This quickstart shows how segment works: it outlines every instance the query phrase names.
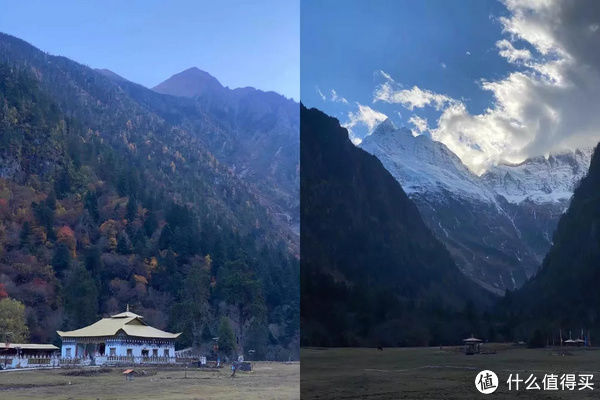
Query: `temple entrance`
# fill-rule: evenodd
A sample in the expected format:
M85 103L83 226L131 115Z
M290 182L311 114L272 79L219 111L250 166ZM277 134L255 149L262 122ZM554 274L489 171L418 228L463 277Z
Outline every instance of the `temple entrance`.
M94 343L89 343L85 344L83 356L85 358L90 358L92 361L92 365L94 362L94 357L95 359L97 345Z
M95 365L95 361L96 357L105 355L105 343L87 343L84 348L83 357L91 359L92 363L92 365Z

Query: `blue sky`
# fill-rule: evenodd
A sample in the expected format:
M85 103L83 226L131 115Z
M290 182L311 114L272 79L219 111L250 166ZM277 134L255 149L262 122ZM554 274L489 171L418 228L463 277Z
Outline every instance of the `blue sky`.
M302 99L305 105L317 107L337 117L344 117L349 107L339 102L323 101L316 88L329 97L331 89L349 101L369 105L387 114L396 124L407 125L412 113L400 107L384 104L371 105L375 85L382 80L377 71L382 70L405 87L419 86L457 98L464 98L468 108L474 112L480 112L492 102L492 96L479 88L479 79L488 77L497 78L506 74L510 66L495 50L495 43L501 35L502 26L493 18L507 13L500 2L475 0L455 2L449 1L392 1L352 2L332 0L327 2L307 1L302 2L301 39L301 83ZM433 109L424 109L416 113L430 119L440 113Z
M208 72L220 80L222 84L232 87L252 86L265 90L273 90L299 100L299 0L282 1L276 0L251 1L245 0L193 1L189 0L167 1L150 0L122 1L112 0L104 1L22 1L0 0L0 31L16 36L51 54L62 55L95 68L107 68L132 81L151 87L180 71L195 66Z
M600 119L594 109L600 106L600 97L589 89L600 85L600 47L600 3L589 0L570 2L472 0L456 1L434 0L423 1L395 0L352 1L334 0L325 1L303 0L301 7L301 99L306 106L318 108L338 118L348 129L356 144L387 116L397 125L410 127L415 134L427 132L450 148L476 173L481 173L491 165L500 162L518 162L528 157L596 144L600 136Z

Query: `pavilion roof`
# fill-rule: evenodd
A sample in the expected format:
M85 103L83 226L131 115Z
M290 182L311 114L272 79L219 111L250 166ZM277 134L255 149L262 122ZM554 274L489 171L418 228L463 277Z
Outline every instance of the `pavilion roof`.
M104 318L88 326L72 331L56 331L62 337L92 337L115 336L120 330L130 336L146 338L173 339L177 338L182 333L171 333L149 326L142 320L142 316L141 316L128 311L114 315L108 318Z
M132 317L143 318L143 316L141 316L132 312L128 311L127 311L117 314L111 316L111 318L123 318Z
M0 342L0 350L8 348L13 349L18 349L16 348L27 350L59 350L58 347L51 344L42 344L20 343L6 343Z

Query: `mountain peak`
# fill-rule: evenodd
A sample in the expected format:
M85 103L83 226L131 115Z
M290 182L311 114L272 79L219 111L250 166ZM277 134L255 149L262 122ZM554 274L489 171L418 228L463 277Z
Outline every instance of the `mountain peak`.
M195 97L206 94L211 94L222 91L224 88L218 80L207 72L195 67L191 67L172 76L156 86L151 90L164 94L183 97Z
M390 118L387 118L377 126L378 127L374 130L373 134L383 134L395 131L398 129Z

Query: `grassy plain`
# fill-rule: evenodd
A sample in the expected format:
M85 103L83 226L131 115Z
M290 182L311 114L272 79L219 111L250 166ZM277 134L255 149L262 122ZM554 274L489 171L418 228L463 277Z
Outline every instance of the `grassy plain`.
M306 348L301 351L301 376L302 398L307 400L326 399L365 399L372 400L395 399L514 399L561 399L565 398L582 399L600 399L600 349L575 349L562 356L560 349L529 349L500 344L488 344L487 348L497 353L465 356L457 347L405 348L387 348L382 351L369 348L332 348L326 349ZM540 387L544 374L580 373L593 373L594 390L569 392L561 391L526 391L522 385L519 391L508 391L507 380L510 373L526 378L531 374L537 376ZM485 369L493 370L498 376L500 381L499 388L493 394L485 395L475 390L474 381L477 373Z
M226 368L217 370L179 369L164 369L154 370L142 367L149 375L135 377L133 381L126 381L122 373L122 369L114 368L109 371L85 376L74 375L74 370L59 369L47 370L12 371L0 373L0 400L16 399L48 399L98 400L127 399L160 400L164 399L185 400L228 400L232 399L261 400L299 399L299 374L300 368L298 363L255 362L253 372L238 372L234 378L230 377L231 371Z

